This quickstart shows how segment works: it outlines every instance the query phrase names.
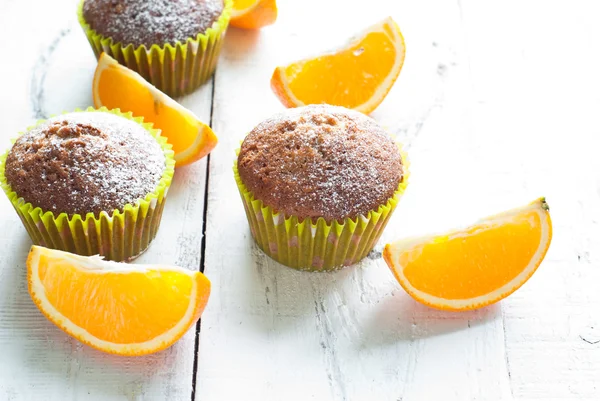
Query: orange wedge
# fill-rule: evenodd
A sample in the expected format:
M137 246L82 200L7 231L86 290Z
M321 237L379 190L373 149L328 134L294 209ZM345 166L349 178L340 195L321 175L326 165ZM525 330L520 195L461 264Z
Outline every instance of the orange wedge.
M212 129L201 121L189 110L185 108L152 85L137 73L120 64L104 52L100 57L94 74L92 91L94 103L97 108L104 106L110 109L118 108L126 112L132 112L134 116L142 116L146 122L152 122L155 128L159 128L172 146L175 153L176 167L192 163L207 155L217 145L217 138Z
M206 305L210 291L210 282L202 273L190 271L182 268L153 265L134 265L105 261L98 257L86 257L33 245L27 260L29 291L34 302L45 316L67 333L84 343L105 352L121 355L144 355L162 350L172 345L198 320Z
M280 100L285 106L290 107L324 103L347 107L367 114L374 110L384 99L396 80L403 66L405 54L404 39L396 23L391 18L387 18L370 27L337 51L276 68L271 79L271 87Z
M449 232L444 234L404 240L386 245L384 251L384 258L402 287L417 301L438 309L459 311L479 308L501 300L515 291L531 277L545 257L552 238L552 226L547 203L541 198L528 205L486 218L464 229Z
M276 21L278 12L277 7L276 0L234 0L230 24L233 26L246 29L258 29L272 24Z

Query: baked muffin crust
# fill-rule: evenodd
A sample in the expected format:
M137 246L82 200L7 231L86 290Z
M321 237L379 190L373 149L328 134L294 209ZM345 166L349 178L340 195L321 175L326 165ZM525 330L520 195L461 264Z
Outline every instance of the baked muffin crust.
M196 38L197 34L204 33L217 20L223 11L224 5L223 0L85 0L83 7L83 16L90 27L103 36L112 38L115 43L120 42L125 46L132 43L135 48L141 45L148 47L154 44L161 46L168 43L173 45L178 41L184 43L189 38Z
M315 219L322 216L328 222L365 215L387 202L398 188L403 179L402 159L398 147L385 131L372 119L360 113L340 107L325 105L311 105L285 111L261 123L248 134L241 147L237 164L241 180L255 198L287 216Z
M103 210L111 214L115 208L121 210L127 203L134 203L156 189L165 168L165 156L158 142L140 125L123 117L103 112L78 112L53 118L30 130L19 137L9 152L5 166L5 175L8 183L16 194L34 206L56 214L63 213L84 215L92 211L96 216Z

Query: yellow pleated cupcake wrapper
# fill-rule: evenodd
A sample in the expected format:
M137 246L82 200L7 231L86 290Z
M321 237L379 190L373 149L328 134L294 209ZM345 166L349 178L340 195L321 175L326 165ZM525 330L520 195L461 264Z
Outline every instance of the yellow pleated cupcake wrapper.
M50 211L45 211L27 202L12 190L5 177L5 165L9 150L0 157L0 184L22 221L30 237L35 244L87 256L99 254L110 260L121 261L131 260L143 252L154 238L158 230L167 193L173 178L175 163L172 150L165 137L160 136L160 130L153 129L151 123L143 123L143 118L133 117L131 113L123 113L118 109L113 110L88 108L87 110L76 110L76 112L108 112L136 122L143 126L159 143L165 155L166 165L162 176L155 190L133 204L126 204L122 210L102 211L97 217L92 212L84 216L77 214L70 216L65 212L56 216ZM28 130L44 122L40 120Z
M83 6L84 0L80 0L77 12L79 22L97 58L104 52L114 58L121 64L137 72L161 91L172 97L177 97L191 92L207 81L215 70L225 33L229 23L233 0L224 0L224 8L221 15L205 33L200 33L195 37L189 38L184 42L178 42L174 45L157 43L148 48L143 44L136 48L131 44L115 43L112 38L103 36L91 28L84 18L83 13Z
M328 224L325 219L319 218L315 223L310 219L301 220L295 216L286 216L282 213L275 212L271 207L266 206L249 191L240 178L236 161L233 168L236 182L242 199L252 235L259 247L269 256L280 263L299 270L310 271L329 271L352 265L363 259L373 248L379 239L408 184L408 160L405 153L401 151L404 169L403 180L391 198L377 209L353 219L346 218L342 223L335 221Z

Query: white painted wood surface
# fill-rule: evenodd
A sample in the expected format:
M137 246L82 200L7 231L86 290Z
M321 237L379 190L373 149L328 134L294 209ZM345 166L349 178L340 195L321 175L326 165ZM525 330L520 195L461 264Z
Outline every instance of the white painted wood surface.
M213 283L213 293L197 334L193 329L170 350L145 358L121 358L104 355L74 341L48 322L35 308L26 291L24 260L31 243L7 200L0 195L0 386L0 400L377 400L599 400L600 396L600 278L600 160L595 155L600 146L600 30L597 21L600 5L597 1L372 0L368 2L337 0L280 0L279 22L259 33L230 29L214 81L181 101L213 126L221 142L208 160L177 171L158 238L139 262L163 262L203 270ZM396 86L373 115L406 145L412 162L411 184L379 246L362 264L333 274L302 274L274 263L253 245L231 171L235 148L246 132L262 119L282 109L268 86L274 66L331 48L365 26L389 14L402 28L407 44L407 61ZM464 223L480 216L545 195L548 199L555 228L554 240L544 264L523 288L499 304L471 313L442 313L417 304L401 290L379 255L384 241ZM4 150L15 133L43 116L91 104L90 86L95 60L75 19L73 1L32 1L0 0L0 138ZM201 249L205 195L207 211L205 256Z

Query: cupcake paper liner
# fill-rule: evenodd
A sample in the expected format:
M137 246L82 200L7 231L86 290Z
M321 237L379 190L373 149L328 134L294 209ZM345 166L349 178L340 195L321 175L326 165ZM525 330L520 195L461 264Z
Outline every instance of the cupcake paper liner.
M173 177L175 163L172 150L165 137L160 136L160 130L153 129L151 123L143 123L143 119L138 117L134 118L131 113L122 113L119 109L109 110L104 107L100 109L88 108L87 112L109 112L139 123L157 140L163 150L166 160L166 166L162 176L155 190L133 204L126 204L122 210L102 211L97 217L92 212L84 216L77 214L70 216L65 212L56 216L50 211L45 211L27 202L12 190L5 177L5 165L9 150L0 157L0 184L23 223L34 244L87 256L99 254L109 260L126 261L133 259L145 251L155 236L158 230L167 193ZM41 120L28 130L45 121Z
M172 97L177 97L192 92L209 79L215 70L225 33L229 23L233 0L224 0L224 8L221 15L205 33L198 34L195 38L189 38L183 43L178 41L175 45L167 44L154 44L149 48L142 44L136 48L131 44L115 43L112 38L103 36L91 28L84 18L83 13L83 6L84 0L80 0L77 12L79 22L97 58L104 52L111 56L121 64L137 72L161 91Z
M405 170L403 181L390 199L376 210L372 210L366 215L361 215L354 219L347 218L341 223L337 221L328 224L324 218L317 219L316 223L309 219L302 220L295 216L286 216L282 213L274 211L271 207L265 206L261 200L256 199L243 183L239 175L236 161L233 168L236 182L242 199L252 235L261 250L273 259L286 266L305 271L331 271L358 263L374 248L389 220L408 183L408 163L405 152L401 152Z

